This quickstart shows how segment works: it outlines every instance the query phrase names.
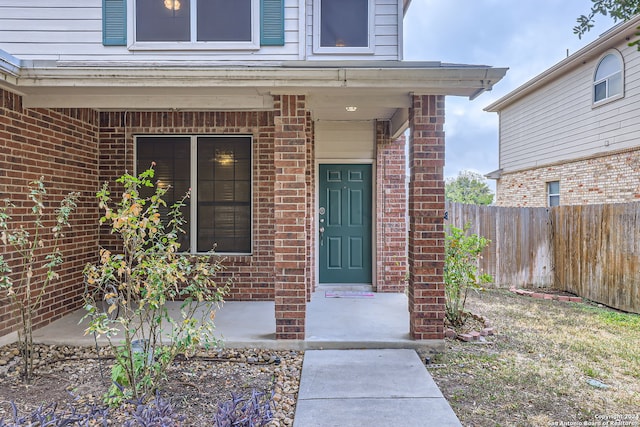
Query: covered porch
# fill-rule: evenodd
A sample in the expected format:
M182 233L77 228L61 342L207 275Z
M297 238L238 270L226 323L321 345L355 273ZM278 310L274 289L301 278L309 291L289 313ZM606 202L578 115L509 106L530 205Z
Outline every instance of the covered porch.
M389 331L389 339L440 343L443 337L444 299L443 271L444 255L444 102L447 95L475 97L498 82L507 70L483 66L396 62L284 63L273 66L246 67L201 63L186 67L169 64L102 64L17 61L4 71L0 83L3 107L11 112L13 123L36 121L43 131L34 138L29 126L6 126L18 154L4 160L7 164L18 156L43 158L39 147L45 137L48 156L62 157L46 169L60 194L83 186L83 225L98 221L93 195L98 186L136 168L135 135L249 135L253 138L251 251L228 255L228 273L235 278L226 308L249 303L243 316L261 328L257 336L273 335L273 339L290 341L289 345L311 346L316 336L327 342L341 340L332 334L358 325L362 315L364 327L353 332L373 342L385 333L381 323L376 329L367 312L376 313L379 322L404 325ZM319 215L318 210L318 167L321 162L368 163L379 173L385 164L382 150L408 130L408 210L396 209L389 217L402 222L408 217L408 233L395 237L403 243L404 264L389 257L399 249L389 247L383 232L389 224L382 209L385 195L398 190L393 173L378 177L373 195L371 284L377 291L402 291L405 271L407 275L407 295L376 293L382 312L370 311L378 302L362 301L370 306L344 307L349 301L323 301L316 291L318 280ZM321 123L352 123L371 122L371 157L364 159L356 155L338 159L318 156L317 129ZM63 295L44 308L41 325L62 317L80 305L83 262L77 262L67 272ZM83 241L82 255L90 260L89 251L115 242L85 225L74 237ZM72 162L64 157L71 152L84 158ZM21 184L22 177L14 180L17 195ZM53 121L56 127L51 137L48 128ZM233 325L243 325L242 319L234 319ZM268 313L260 322L253 317ZM70 121L74 127L69 130L64 121ZM343 325L331 327L333 320Z
M307 305L306 336L302 340L277 340L275 333L275 303L271 301L229 301L216 311L215 320L216 336L221 339L225 348L252 348L305 350L310 349L395 348L423 348L425 343L411 339L408 328L409 321L408 302L406 295L399 293L373 293L373 297L359 298L339 298L325 297L325 288L312 293L311 300ZM80 321L86 312L81 309L73 312L34 332L35 342L51 345L65 345L94 346L96 341L93 335L83 333L89 323ZM179 303L170 303L170 312L174 317L179 318ZM14 333L0 338L0 345L8 344L15 339ZM97 338L98 344L107 344L106 338ZM442 350L436 342L429 347L435 350Z

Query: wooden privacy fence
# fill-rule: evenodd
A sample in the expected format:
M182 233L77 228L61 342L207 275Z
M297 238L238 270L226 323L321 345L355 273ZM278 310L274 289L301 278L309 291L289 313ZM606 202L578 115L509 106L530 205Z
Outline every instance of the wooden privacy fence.
M640 203L572 206L562 206L550 208L523 208L467 205L447 202L448 219L445 224L462 228L467 223L471 224L470 232L479 234L491 240L480 262L480 268L492 275L497 287L554 287L621 310L640 313Z

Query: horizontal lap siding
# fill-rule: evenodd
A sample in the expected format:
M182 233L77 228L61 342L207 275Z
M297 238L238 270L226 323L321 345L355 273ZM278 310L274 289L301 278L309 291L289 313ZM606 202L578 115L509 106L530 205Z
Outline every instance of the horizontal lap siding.
M640 140L637 136L640 126L637 119L640 115L640 54L634 47L619 46L625 60L625 98L592 108L592 86L594 70L600 57L595 57L580 67L503 110L500 119L501 144L500 149L500 166L507 172L553 163L558 161L591 156L595 154L630 148L639 144Z
M350 160L357 159L372 159L375 157L373 137L375 123L367 121L351 122L329 121L317 122L316 129L316 153L318 159L346 159Z
M375 45L373 55L349 54L313 54L313 0L306 0L306 41L307 59L338 60L399 60L401 53L400 39L398 27L398 21L403 18L398 16L398 4L397 0L374 0L376 9L375 20Z
M285 0L285 46L267 46L255 51L212 50L190 51L129 51L125 46L102 46L102 0L63 0L54 2L39 0L0 0L0 49L22 59L93 61L107 60L120 61L150 61L179 59L188 60L196 60L200 59L240 61L245 60L299 60L299 9L297 0Z

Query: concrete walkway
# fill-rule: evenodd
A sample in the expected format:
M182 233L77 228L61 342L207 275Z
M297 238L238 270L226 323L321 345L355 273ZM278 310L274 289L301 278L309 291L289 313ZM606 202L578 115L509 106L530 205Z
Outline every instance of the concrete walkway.
M305 352L301 381L293 427L352 427L370 426L435 427L462 426L415 351L397 349L366 350L313 350Z
M408 302L405 295L375 293L372 298L325 298L325 290L314 293L307 308L306 339L298 341L275 340L274 302L226 302L221 309L216 310L215 322L217 334L228 348L306 349L294 427L329 426L404 426L460 426L458 420L414 350L423 347L444 351L444 341L423 342L411 340L408 332L409 326ZM85 346L93 346L95 342L93 335L84 335L85 323L79 323L85 311L79 310L34 332L34 339L37 343ZM0 337L0 345L15 341L15 336ZM171 312L178 313L179 303L171 305Z

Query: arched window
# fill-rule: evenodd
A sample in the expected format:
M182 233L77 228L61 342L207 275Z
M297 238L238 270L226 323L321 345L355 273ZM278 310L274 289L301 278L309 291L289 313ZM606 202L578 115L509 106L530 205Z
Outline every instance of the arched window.
M596 69L594 77L593 102L596 103L613 98L621 97L623 93L623 64L620 55L616 53L609 53L600 60Z

